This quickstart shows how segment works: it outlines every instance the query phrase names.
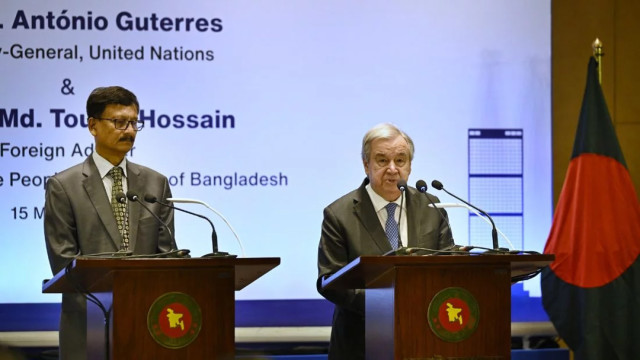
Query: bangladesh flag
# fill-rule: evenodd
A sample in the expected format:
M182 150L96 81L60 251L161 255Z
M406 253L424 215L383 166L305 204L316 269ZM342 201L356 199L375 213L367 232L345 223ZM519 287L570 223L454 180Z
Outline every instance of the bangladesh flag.
M576 359L612 360L640 359L640 207L607 107L598 79L597 62L592 56L588 66L587 81L572 156L556 210L544 253L555 254L555 261L543 270L541 282L543 306L559 334L574 352Z

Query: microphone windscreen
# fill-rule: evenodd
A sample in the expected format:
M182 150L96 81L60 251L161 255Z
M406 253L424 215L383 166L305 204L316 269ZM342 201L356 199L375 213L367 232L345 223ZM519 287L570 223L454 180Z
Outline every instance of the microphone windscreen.
M125 203L126 199L124 192L120 192L116 194L116 201L119 203Z
M436 180L434 180L432 181L432 185L435 189L440 190L444 189L443 188L443 184L440 181Z
M397 182L397 186L400 191L405 191L407 187L407 182L403 179L399 179Z
M428 187L427 186L426 182L423 180L418 180L416 183L416 188L422 193L426 192Z
M157 197L154 196L150 194L145 194L144 196L144 200L149 203L155 203L157 201Z
M127 198L131 201L138 201L138 195L135 193L131 191L127 191Z

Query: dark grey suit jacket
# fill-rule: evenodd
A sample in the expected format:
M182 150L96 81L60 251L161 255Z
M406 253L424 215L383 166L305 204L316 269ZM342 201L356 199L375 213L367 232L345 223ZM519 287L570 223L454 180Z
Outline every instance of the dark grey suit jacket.
M392 250L391 246L376 213L369 195L365 187L369 183L367 178L360 187L340 198L325 208L318 254L318 270L317 289L320 294L335 304L329 352L329 359L364 359L365 348L364 289L359 289L344 291L321 289L321 280L325 277L331 275L350 262L362 255L380 255ZM443 220L436 209L429 207L428 195L433 202L439 202L438 198L430 194L425 195L410 187L406 193L406 208L408 239L402 239L404 246L434 249L440 249L453 245L452 234L447 221Z
M54 275L66 267L76 256L118 251L122 241L101 176L91 155L84 162L54 175L47 181L44 220L44 231L50 265ZM60 324L60 343L61 359L86 359L86 301L83 296L72 293L62 295L62 310ZM135 254L153 254L169 251L176 248L174 240L162 225L138 203L129 201L130 250ZM127 179L128 189L141 197L149 193L160 199L172 197L167 177L153 170L127 161ZM174 223L172 209L155 204L149 204L150 209L166 223L173 233Z

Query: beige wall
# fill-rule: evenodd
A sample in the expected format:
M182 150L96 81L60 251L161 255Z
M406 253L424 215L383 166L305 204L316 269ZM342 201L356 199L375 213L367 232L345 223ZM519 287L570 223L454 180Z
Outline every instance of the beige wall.
M635 187L636 195L640 201L640 22L640 0L592 0L578 1L552 0L552 98L553 164L554 207L557 203L573 148L573 143L585 85L588 59L592 52L591 46L596 37L602 41L605 55L602 62L602 87L624 156ZM602 188L594 191L606 191L606 183Z

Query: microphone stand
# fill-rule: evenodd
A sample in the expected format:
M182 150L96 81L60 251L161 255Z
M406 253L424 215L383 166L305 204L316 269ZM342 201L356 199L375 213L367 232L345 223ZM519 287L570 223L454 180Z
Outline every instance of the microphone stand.
M442 220L445 221L450 232L452 232L452 229L450 224L448 218L444 216L443 212L440 209L429 196L427 193L427 183L422 180L418 180L416 184L416 188L420 193L424 194L429 201L431 206L438 211L439 214ZM452 235L452 239L453 241L453 237Z
M240 248L241 253L242 257L246 257L245 250L244 252L244 247L237 233L233 227L225 217L218 211L207 204L206 202L194 199L184 198L178 198L172 197L174 198L168 198L165 200L175 203L190 203L202 205L213 212L219 217L223 220L236 239Z
M401 193L401 200L400 207L399 211L400 211L399 215L398 224L398 247L401 248L403 247L402 242L401 235L401 231L402 213L404 201L405 192L407 188L407 182L402 179L398 182L397 186ZM408 246L408 239L406 239L407 243Z
M201 256L205 258L212 257L236 257L236 255L229 254L228 252L223 252L218 250L218 244L217 235L213 224L210 219L202 215L183 209L174 206L168 203L161 202L153 197L149 197L145 196L145 201L151 202L155 202L163 206L169 207L176 210L207 220L211 226L212 230L212 252L208 254Z
M463 203L433 203L428 206L440 209L451 207L459 207L464 208L476 214L479 218L483 219L486 223L492 226L491 221L489 218L483 215L477 210ZM496 230L509 245L511 250L516 248L514 246L508 237L496 226Z
M493 250L499 250L499 246L497 230L496 226L493 220L489 214L479 208L475 206L446 190L439 181L436 187L434 183L435 179L433 183L432 181L432 186L437 189L444 191L451 196L464 203L477 210L484 215L490 220L492 227L492 234Z
M177 250L177 244L174 236L171 230L167 224L156 214L147 206L141 201L138 195L128 190L126 196L130 201L137 202L148 212L162 225L169 235L172 241L171 247L171 251ZM120 203L126 204L125 193L117 193L117 201ZM128 253L123 256L131 255L131 253ZM128 216L128 212L127 210L126 216Z

